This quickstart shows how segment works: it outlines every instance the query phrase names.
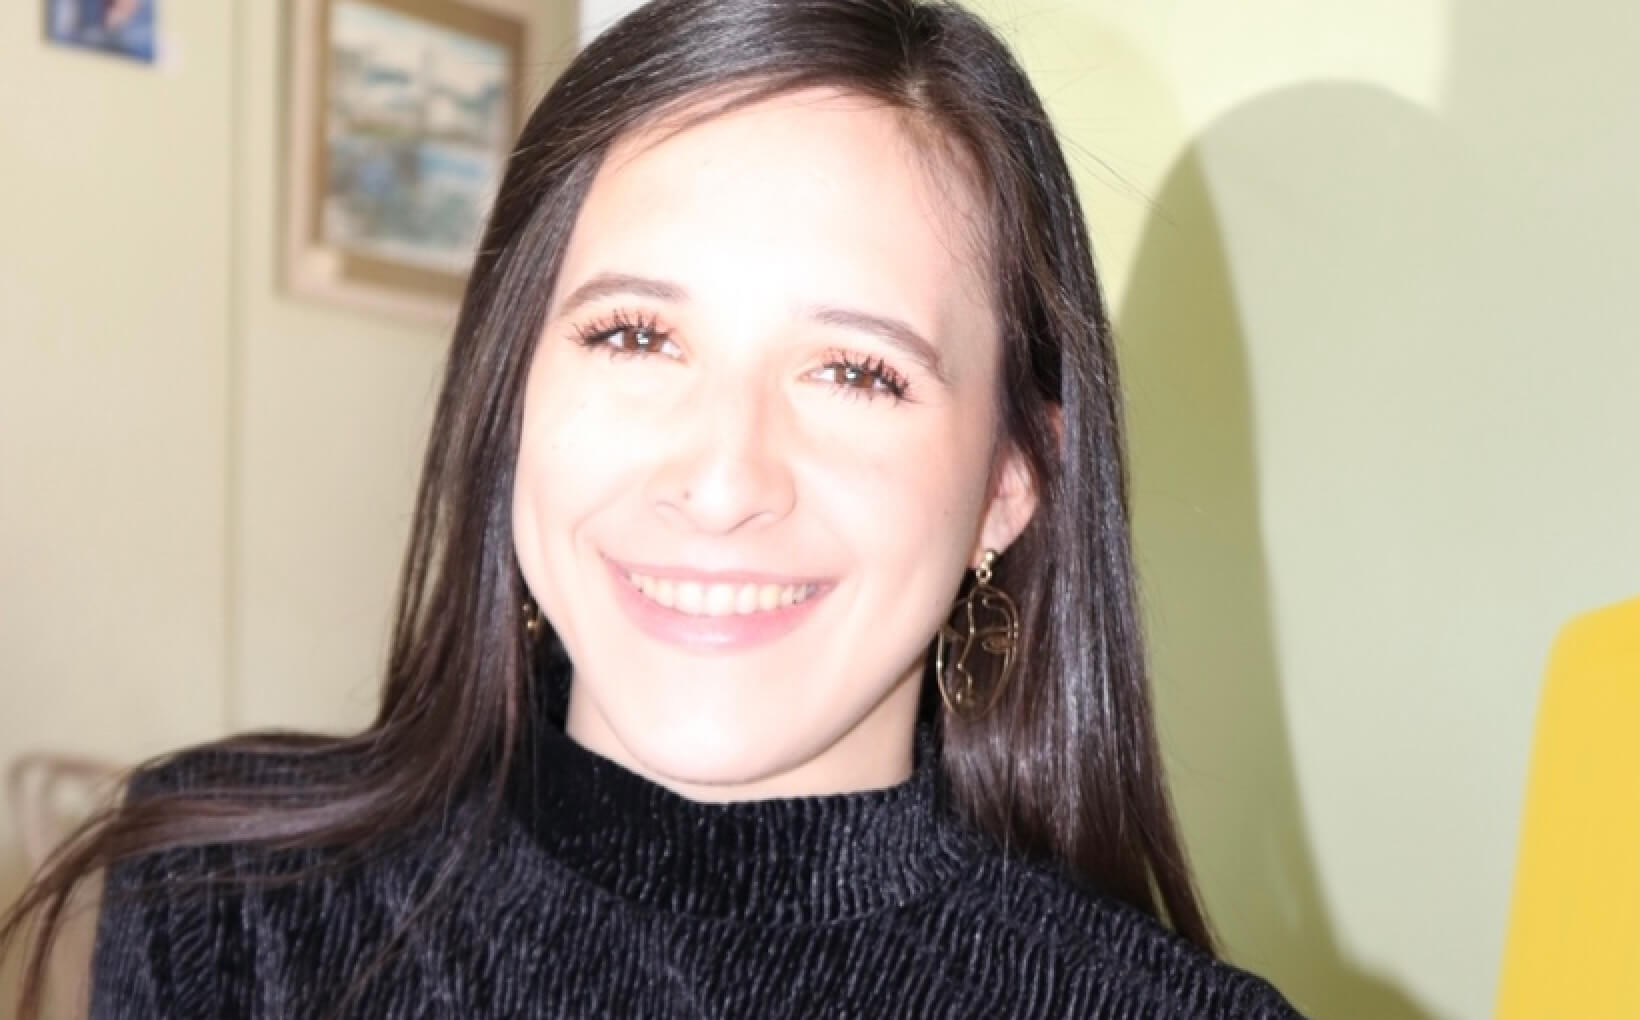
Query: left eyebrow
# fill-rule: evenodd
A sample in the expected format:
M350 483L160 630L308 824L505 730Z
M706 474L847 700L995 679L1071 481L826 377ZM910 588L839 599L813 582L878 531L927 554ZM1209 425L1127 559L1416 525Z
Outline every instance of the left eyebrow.
M838 306L816 306L809 309L807 316L812 322L870 334L886 342L917 362L930 374L943 384L949 384L950 380L939 352L935 345L901 320Z

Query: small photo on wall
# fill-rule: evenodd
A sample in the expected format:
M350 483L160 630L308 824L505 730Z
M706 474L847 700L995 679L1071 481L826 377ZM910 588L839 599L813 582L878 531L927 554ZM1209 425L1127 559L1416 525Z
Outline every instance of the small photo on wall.
M46 32L49 39L60 44L95 50L147 63L154 62L156 54L156 0L45 0Z

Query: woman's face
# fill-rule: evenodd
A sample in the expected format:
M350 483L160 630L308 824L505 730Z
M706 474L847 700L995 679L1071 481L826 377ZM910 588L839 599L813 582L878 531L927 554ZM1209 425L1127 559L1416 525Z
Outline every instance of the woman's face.
M812 90L763 102L674 132L670 123L625 139L610 153L579 213L528 379L513 508L516 551L525 580L574 663L568 730L581 743L691 797L717 799L838 792L889 785L908 774L922 662L969 566L1015 539L1035 505L1023 464L998 438L999 327L975 234L980 212L963 179L891 110L858 97Z

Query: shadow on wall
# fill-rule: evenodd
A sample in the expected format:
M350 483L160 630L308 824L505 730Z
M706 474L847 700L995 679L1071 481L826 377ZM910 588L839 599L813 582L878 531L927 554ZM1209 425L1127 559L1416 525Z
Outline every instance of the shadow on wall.
M1114 304L1128 419L1138 565L1145 594L1163 746L1186 840L1222 949L1231 961L1267 978L1313 1020L1444 1020L1390 980L1367 971L1342 945L1321 885L1299 797L1272 623L1247 345L1226 243L1197 147L1191 146L1172 168L1150 205L1123 295ZM1023 48L1083 178L1117 195L1104 215L1123 216L1139 196L1125 179L1124 154L1143 149L1154 126L1179 120L1171 92L1146 58L1109 25L1063 5L1040 9L998 0L987 11ZM1105 77L1123 82L1120 106L1087 104L1075 94L1099 89ZM1211 127L1206 136L1235 135L1240 112ZM1101 222L1091 223L1098 246Z
M1607 453L1633 425L1640 356L1632 338L1632 237L1640 225L1640 148L1625 125L1640 102L1631 41L1640 37L1640 6L1569 0L1546 19L1525 0L1457 0L1442 110L1432 112L1379 88L1344 82L1310 82L1258 96L1211 122L1171 170L1145 231L1119 317L1135 466L1136 531L1150 605L1160 712L1181 812L1215 921L1234 960L1267 975L1314 1017L1429 1020L1432 1010L1353 962L1331 923L1299 801L1282 692L1325 684L1334 771L1329 787L1375 836L1376 887L1398 897L1382 909L1425 954L1426 967L1483 1009L1501 938L1519 790L1540 663L1559 619L1631 590L1635 560L1611 545L1631 532L1640 489ZM1280 445L1280 519L1308 529L1284 545L1282 593L1307 670L1334 661L1329 673L1284 678L1276 646L1260 498L1259 425L1265 449ZM1256 324L1261 390L1254 402L1247 324Z
M1319 1020L1434 1020L1434 1015L1399 989L1352 964L1336 940L1308 842L1294 774L1272 628L1259 505L1253 409L1241 325L1219 229L1203 174L1193 155L1186 155L1170 173L1135 261L1119 322L1135 479L1136 536L1151 622L1158 703L1178 806L1213 921L1233 961L1271 979L1303 1012Z

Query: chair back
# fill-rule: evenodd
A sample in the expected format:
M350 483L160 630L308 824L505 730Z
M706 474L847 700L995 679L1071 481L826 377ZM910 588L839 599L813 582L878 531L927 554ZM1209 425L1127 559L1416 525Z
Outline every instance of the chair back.
M23 848L31 869L38 869L53 850L84 817L110 793L121 772L117 766L96 757L64 752L34 752L19 756L11 763L7 773L8 792Z
M1498 996L1497 1020L1539 1020L1550 1017L1607 1020L1640 1018L1640 598L1575 620L1561 635L1551 657L1536 723L1511 911Z

